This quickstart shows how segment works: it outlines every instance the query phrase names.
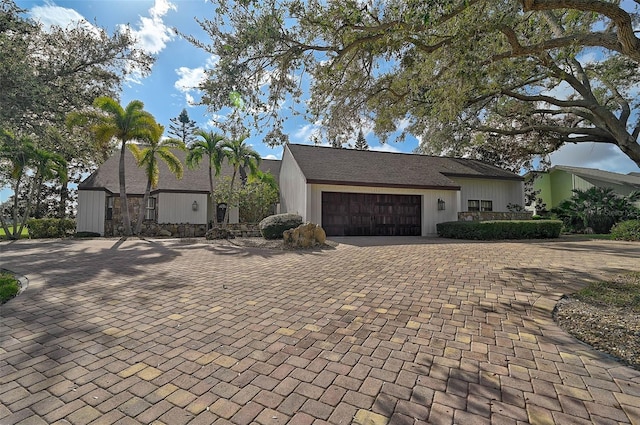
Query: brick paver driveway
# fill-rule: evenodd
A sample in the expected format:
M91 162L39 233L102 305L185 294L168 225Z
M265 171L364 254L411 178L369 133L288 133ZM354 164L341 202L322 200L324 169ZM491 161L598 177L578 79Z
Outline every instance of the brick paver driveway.
M0 266L24 273L30 278L29 290L1 308L0 377L0 424L72 423L245 424L319 423L470 424L535 424L640 423L640 374L597 352L561 331L550 318L555 299L588 281L610 272L640 268L640 245L607 241L560 241L493 243L462 243L440 239L345 239L336 249L312 252L281 252L171 241L115 240L60 241L0 243Z

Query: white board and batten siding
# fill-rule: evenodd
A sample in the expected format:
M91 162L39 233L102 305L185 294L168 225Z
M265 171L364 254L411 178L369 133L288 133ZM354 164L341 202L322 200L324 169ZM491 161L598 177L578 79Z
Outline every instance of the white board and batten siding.
M374 187L341 185L309 184L307 189L309 196L309 207L307 216L302 219L308 221L322 225L322 192L364 193L398 195L421 195L421 218L422 236L432 236L437 234L436 225L438 223L457 220L458 191L454 190L440 190L397 188ZM438 210L438 199L445 201L445 210Z
M77 215L76 219L77 225L76 232L94 232L104 236L106 205L106 193L101 190L79 190L78 194Z
M468 211L468 200L492 201L492 210L498 212L504 212L508 211L507 206L510 203L524 206L524 182L517 180L505 180L491 179L450 177L455 183L461 186L460 211Z
M311 221L307 216L308 207L306 178L295 160L285 145L279 178L280 198L280 207L282 212L298 214L302 217L304 221Z
M179 224L183 223L196 224L207 224L207 194L199 193L181 193L161 192L156 195L157 199L157 219L159 224ZM198 209L194 212L193 207L194 200L198 205Z

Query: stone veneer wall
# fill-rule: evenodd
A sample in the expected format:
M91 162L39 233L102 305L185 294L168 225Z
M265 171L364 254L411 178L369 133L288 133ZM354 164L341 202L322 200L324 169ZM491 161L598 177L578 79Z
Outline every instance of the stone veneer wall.
M151 220L145 220L140 233L144 236L160 236L185 238L192 237L204 237L207 230L207 225L203 224L191 224L187 223L171 224L159 224ZM123 236L124 234L120 204L120 198L115 195L112 216L112 220L105 220L105 237ZM231 223L226 226L235 237L260 237L261 235L257 223ZM135 229L136 222L139 214L139 209L143 199L142 197L128 197L129 210L132 229Z
M465 212L458 212L458 221L483 221L506 220L530 220L532 217L532 212L503 212L481 211L469 211Z

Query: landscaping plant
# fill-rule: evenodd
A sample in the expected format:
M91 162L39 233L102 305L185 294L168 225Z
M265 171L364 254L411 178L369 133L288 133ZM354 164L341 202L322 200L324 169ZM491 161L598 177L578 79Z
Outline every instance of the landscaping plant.
M640 218L640 211L633 203L640 200L640 192L634 192L626 196L619 195L608 188L592 187L586 190L573 189L574 195L569 199L564 201L557 207L552 209L552 213L564 223L565 229L571 232L579 232L589 228L595 233L609 233L613 225L622 221Z
M10 299L16 296L19 291L19 285L17 280L12 274L4 272L0 272L0 304L7 302Z
M640 220L626 220L628 221L623 221L613 226L611 230L611 234L612 238L616 240L635 241L640 241Z

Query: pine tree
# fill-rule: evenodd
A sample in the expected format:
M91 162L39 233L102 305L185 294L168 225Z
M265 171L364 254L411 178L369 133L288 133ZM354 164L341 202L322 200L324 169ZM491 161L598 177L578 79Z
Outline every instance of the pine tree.
M369 147L364 136L362 129L360 129L357 138L354 148L357 150L369 150Z
M185 146L190 146L195 140L194 132L198 129L197 128L195 121L191 120L188 115L187 110L183 109L179 116L170 119L171 123L169 126L168 134L182 141Z

